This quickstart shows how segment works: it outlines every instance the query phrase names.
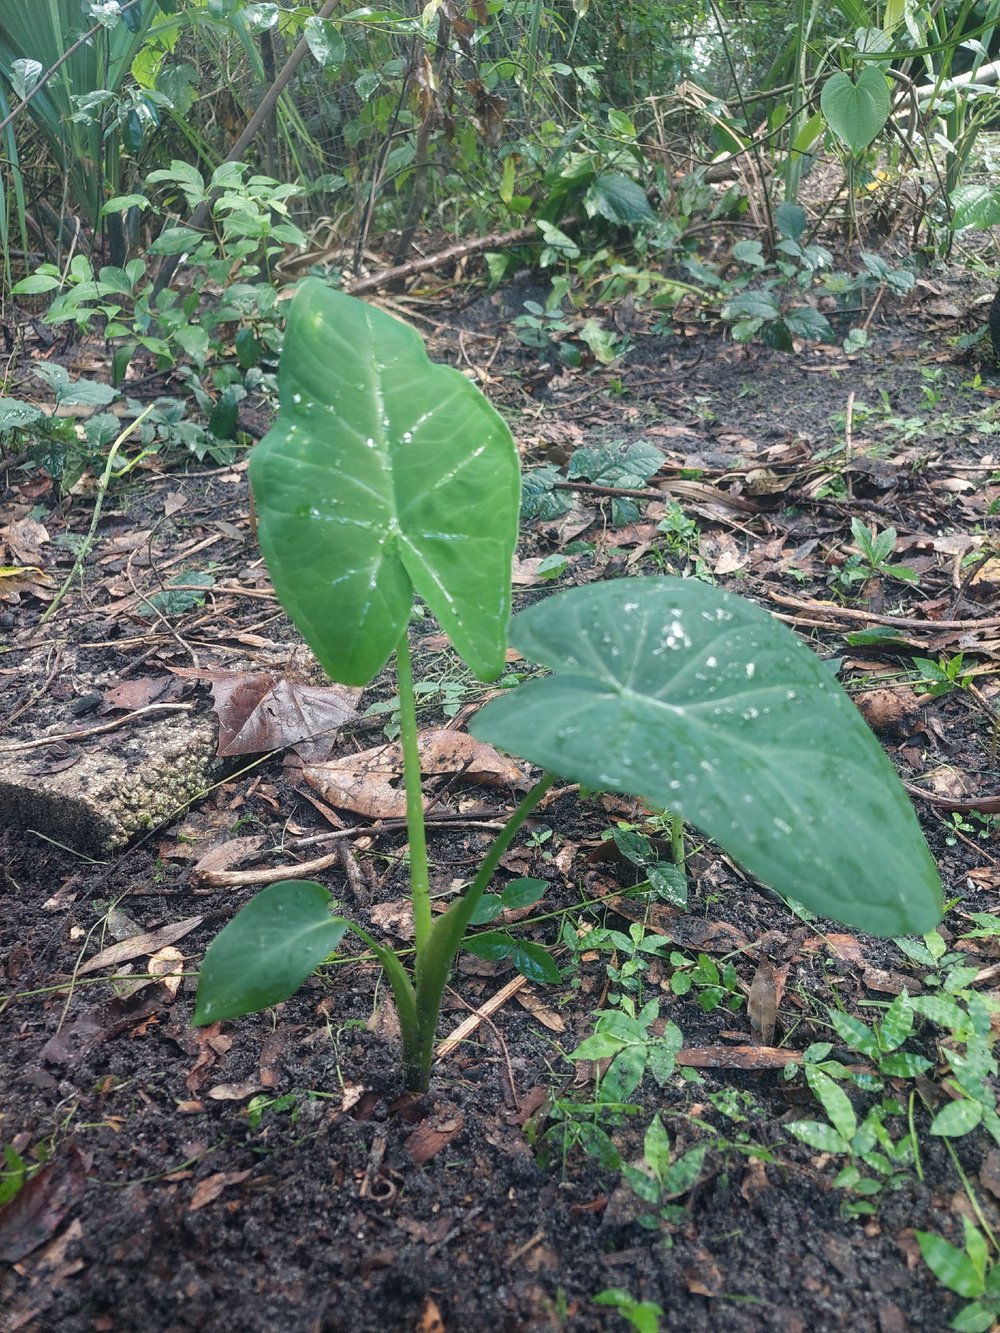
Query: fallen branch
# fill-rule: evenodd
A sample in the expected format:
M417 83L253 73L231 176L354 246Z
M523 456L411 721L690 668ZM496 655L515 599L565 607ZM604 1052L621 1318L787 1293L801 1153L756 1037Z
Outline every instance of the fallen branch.
M497 250L528 243L538 243L541 239L536 223L515 230L468 239L435 254L421 257L354 281L345 286L344 290L349 294L355 296L378 289L399 280L441 267L465 257L491 250ZM578 224L576 219L570 218L558 223L560 230L569 231Z

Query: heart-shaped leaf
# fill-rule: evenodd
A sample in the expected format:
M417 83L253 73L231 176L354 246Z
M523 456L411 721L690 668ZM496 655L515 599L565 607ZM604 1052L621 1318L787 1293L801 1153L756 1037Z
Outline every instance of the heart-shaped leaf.
M309 881L291 880L263 889L218 935L207 950L199 978L196 1003L192 1023L198 1026L262 1010L291 997L324 959L336 949L349 923L330 914L331 893L321 885Z
M940 880L909 801L880 745L829 671L792 633L754 604L693 579L637 578L601 583L561 593L531 607L513 621L511 640L522 654L556 672L488 702L470 728L481 739L590 787L641 795L701 828L761 880L819 913L878 934L925 933L941 918Z
M831 129L855 154L863 151L875 138L887 122L892 107L888 83L879 66L870 63L861 70L856 82L845 72L841 71L831 76L823 86L820 101L821 109Z
M260 545L279 598L327 672L340 683L364 685L377 673L397 644L408 619L414 590L424 599L467 664L480 678L492 678L503 670L519 497L519 460L508 428L475 387L453 368L432 364L416 331L377 309L312 280L302 283L289 312L279 377L280 411L276 424L251 454L250 475L258 513Z

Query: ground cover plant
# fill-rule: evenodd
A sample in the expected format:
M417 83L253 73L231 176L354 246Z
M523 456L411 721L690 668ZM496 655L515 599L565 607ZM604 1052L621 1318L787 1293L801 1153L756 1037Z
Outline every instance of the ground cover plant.
M543 768L464 894L434 922L429 887L409 625L415 591L423 597L472 671L487 680L503 672L519 498L518 465L512 439L499 417L457 371L431 366L414 332L351 298L312 281L301 288L290 311L280 374L282 412L250 462L261 544L279 596L333 681L367 685L395 649L416 949L412 979L392 951L355 926L384 968L399 1012L407 1087L427 1089L441 999L456 955L505 850L559 774L595 789L634 793L692 820L772 886L820 913L884 935L929 930L943 910L939 878L905 794L872 734L817 661L765 613L696 579L634 578L558 594L519 616L512 639L519 652L553 671L488 704L474 721L474 734ZM287 999L338 945L351 923L330 913L332 894L320 883L292 881L267 888L224 929L205 956L194 1021L203 1025L262 1009Z

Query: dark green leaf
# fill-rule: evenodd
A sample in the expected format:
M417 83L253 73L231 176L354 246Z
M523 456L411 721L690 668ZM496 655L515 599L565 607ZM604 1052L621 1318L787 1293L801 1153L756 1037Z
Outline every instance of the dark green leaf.
M645 190L631 178L615 172L604 172L596 177L586 194L585 205L590 216L599 215L617 225L634 226L640 223L655 221L655 215L650 206Z
M208 949L200 974L193 1023L197 1026L266 1009L292 996L309 976L338 946L349 923L330 915L331 893L315 882L293 880L270 886L255 897L218 935Z
M823 914L881 935L930 930L941 916L941 884L911 806L891 765L857 710L816 656L776 620L751 603L693 579L637 578L604 582L559 593L523 612L513 623L511 641L525 656L555 671L487 703L470 725L476 736L588 787L641 795L704 830L767 884Z

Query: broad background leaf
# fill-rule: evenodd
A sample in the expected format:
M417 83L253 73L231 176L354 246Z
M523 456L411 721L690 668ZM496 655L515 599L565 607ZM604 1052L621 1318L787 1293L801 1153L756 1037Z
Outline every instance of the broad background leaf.
M529 681L514 694L490 700L471 724L475 736L589 787L641 795L702 829L764 882L815 912L878 934L924 933L938 923L942 909L939 877L908 799L880 745L828 670L792 633L755 605L693 579L635 578L574 589L530 608L513 621L511 641L523 655L560 673Z
M516 450L505 423L470 382L454 369L430 363L419 335L403 322L311 279L300 286L289 313L280 372L280 412L276 424L251 455L250 474L258 512L260 545L280 600L328 673L341 683L363 685L377 673L396 645L408 619L414 589L424 599L469 667L484 680L500 674L504 665L512 557L517 534L519 471Z
M887 80L878 65L866 65L860 72L855 83L847 73L841 71L831 76L823 86L820 101L821 109L832 131L855 153L863 151L878 135L886 123L891 109L891 100Z

